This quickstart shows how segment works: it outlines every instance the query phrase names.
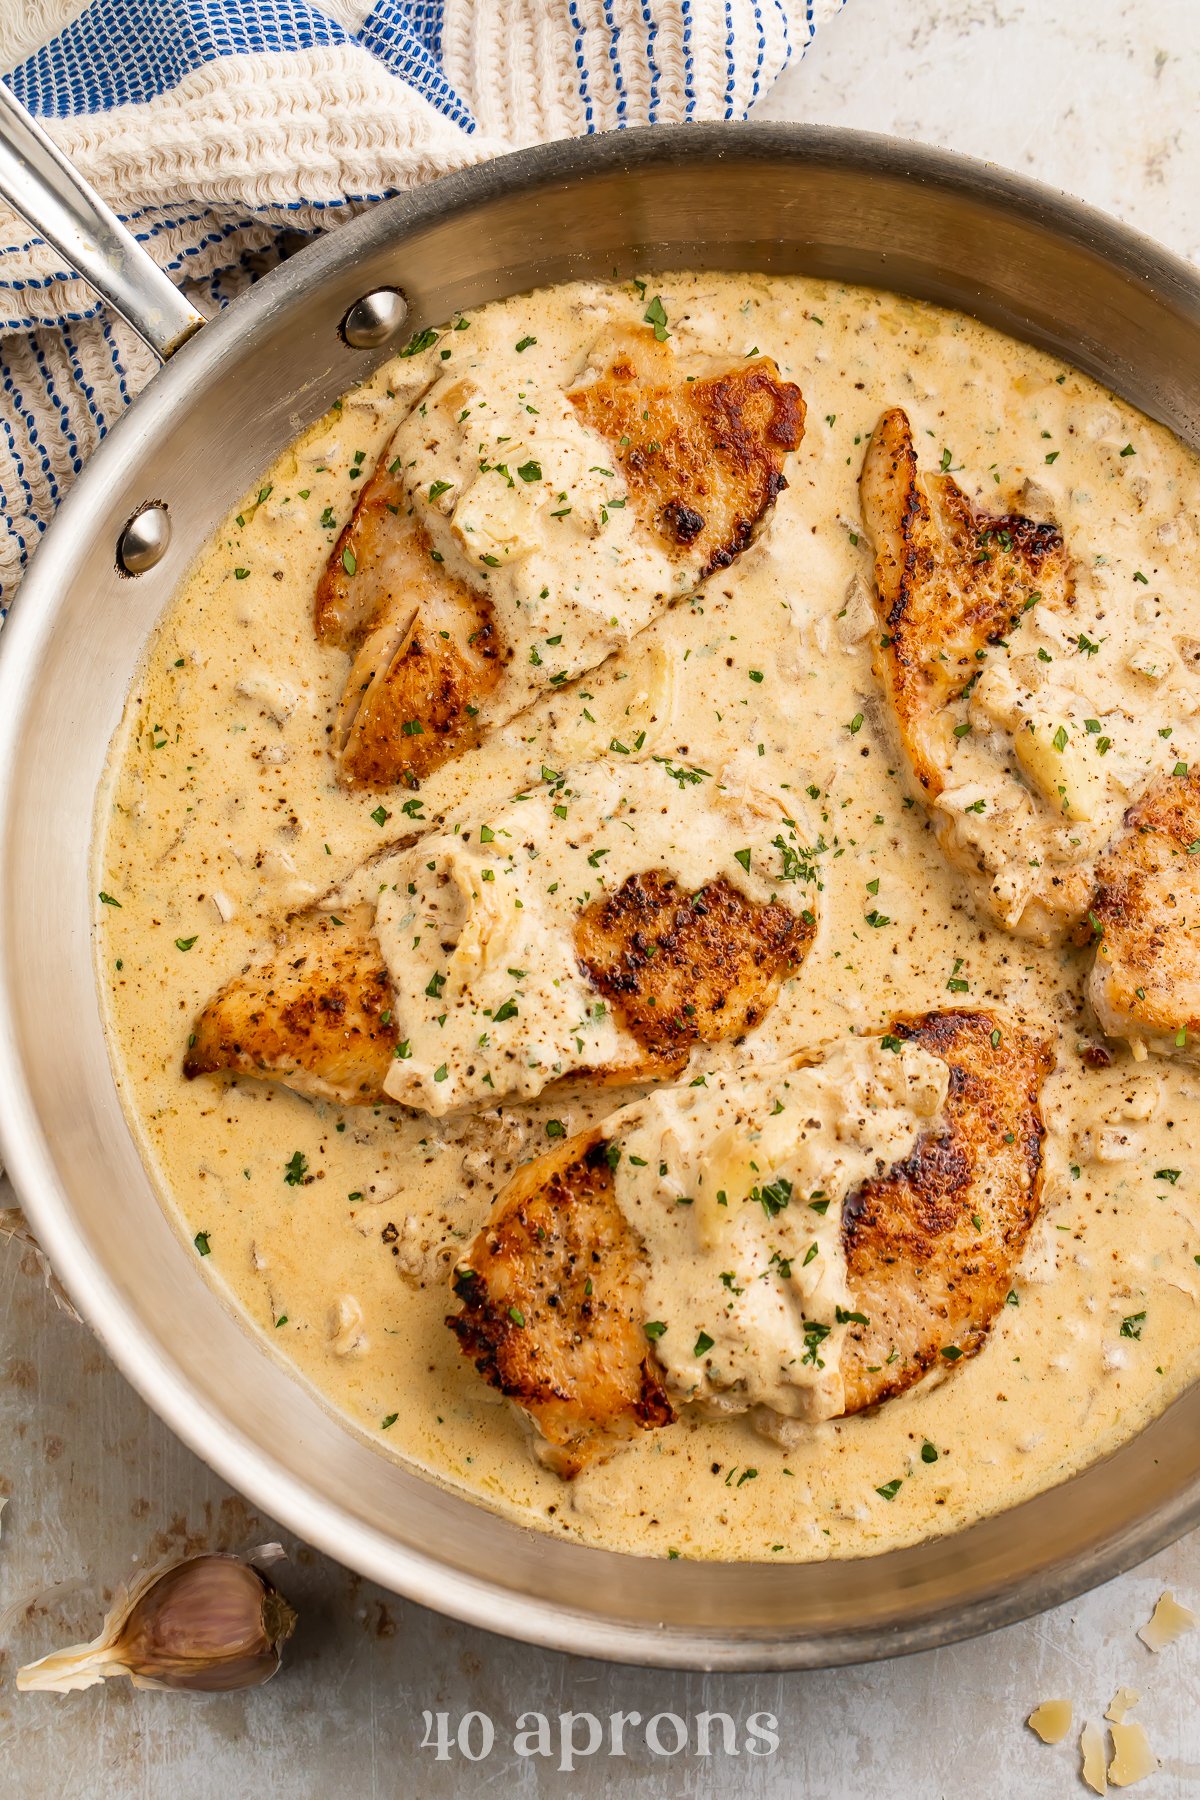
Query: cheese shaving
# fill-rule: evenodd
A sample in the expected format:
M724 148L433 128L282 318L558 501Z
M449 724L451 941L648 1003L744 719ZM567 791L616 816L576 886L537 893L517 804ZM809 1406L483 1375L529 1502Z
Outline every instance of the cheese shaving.
M1157 1653L1164 1649L1196 1625L1196 1615L1188 1608L1178 1603L1170 1592L1166 1590L1156 1604L1152 1618L1136 1633L1150 1650Z
M1114 1786L1125 1787L1130 1786L1155 1772L1159 1765L1157 1757L1152 1753L1143 1727L1137 1722L1112 1722L1111 1727L1114 1755L1108 1767L1108 1777Z
M1106 1720L1119 1724L1124 1722L1127 1712L1139 1703L1141 1695L1135 1690L1123 1686L1118 1688L1105 1715Z
M1082 1755L1081 1775L1085 1784L1098 1794L1103 1795L1107 1792L1107 1780L1104 1735L1099 1727L1089 1722L1083 1728L1080 1739L1080 1748Z
M1053 1745L1062 1742L1070 1732L1073 1721L1072 1703L1065 1699L1054 1699L1041 1702L1028 1718L1027 1724L1039 1737L1043 1743Z

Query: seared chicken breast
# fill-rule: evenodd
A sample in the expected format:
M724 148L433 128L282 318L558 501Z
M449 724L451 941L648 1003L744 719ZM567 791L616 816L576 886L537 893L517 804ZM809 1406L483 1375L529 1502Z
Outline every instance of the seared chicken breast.
M864 517L875 552L875 592L880 633L875 653L876 668L917 795L928 805L943 851L967 877L986 910L1010 928L1042 940L1064 935L1086 911L1091 872L1074 859L1064 839L1053 737L1058 725L1021 714L1017 696L981 771L969 698L1004 659L1013 633L1024 643L1027 617L1070 619L1074 591L1062 535L1054 524L1039 524L1017 513L992 514L974 505L949 473L930 475L920 472L909 417L898 407L882 415L865 454L860 486ZM1017 746L1049 760L1044 778L1029 754L1025 770L1014 761Z
M305 1094L350 1104L402 1103L437 1114L535 1094L563 1080L628 1083L677 1073L697 1045L741 1039L764 1018L785 979L800 968L816 934L817 876L810 856L797 852L797 824L771 795L741 794L680 764L598 762L557 773L486 817L406 839L365 866L317 909L287 923L276 947L229 982L200 1013L183 1066L188 1077L224 1070L276 1079Z
M841 1363L847 1414L901 1394L933 1367L951 1367L980 1350L1006 1298L1040 1204L1044 1129L1040 1106L1041 1087L1054 1062L1045 1039L988 1011L937 1012L892 1025L893 1034L941 1059L949 1069L948 1091L939 1129L924 1134L912 1153L850 1195L842 1212L842 1235L855 1311L866 1316L850 1323Z
M482 1376L512 1400L539 1432L541 1457L567 1477L638 1432L668 1423L689 1402L723 1413L752 1409L808 1419L853 1413L902 1393L935 1367L948 1372L980 1349L1007 1294L1040 1202L1043 1128L1039 1092L1053 1061L1048 1044L1024 1028L990 1013L961 1011L896 1021L883 1036L831 1054L824 1066L759 1071L716 1095L670 1090L622 1112L517 1171L453 1276L461 1310L446 1320ZM705 1109L721 1109L695 1158L668 1167ZM659 1203L646 1197L656 1178L640 1172L653 1141L663 1146ZM666 1121L657 1140L644 1137L646 1114L657 1107ZM681 1172L691 1191L671 1194Z
M541 1436L540 1455L566 1477L639 1431L667 1424L675 1418L645 1326L643 1260L640 1247L617 1203L602 1130L596 1128L519 1169L499 1199L490 1222L455 1271L454 1288L464 1310L446 1320L482 1376L521 1407Z
M864 461L860 495L874 550L879 635L874 661L917 795L927 804L941 846L987 914L1018 935L1048 944L1083 933L1096 879L1096 862L1132 799L1162 770L1173 768L1178 750L1168 723L1192 718L1198 699L1190 666L1146 627L1114 612L1105 582L1092 570L1078 583L1059 528L1012 511L993 515L969 500L950 474L921 474L908 417L896 408L879 420Z
M1100 858L1090 920L1097 942L1088 995L1101 1027L1108 1035L1128 1040L1136 1055L1148 1050L1195 1057L1200 1046L1200 766L1181 767L1182 773L1160 777L1125 814L1124 829Z
M374 907L362 902L338 914L314 910L291 921L276 949L228 983L197 1017L182 1066L188 1079L220 1071L273 1078L309 1097L349 1105L379 1103L395 1051L397 1036L390 1009L391 982L374 931Z
M747 547L783 486L785 457L801 442L803 398L767 357L717 372L686 369L668 344L640 327L613 333L599 345L578 384L566 391L524 359L499 359L433 380L388 445L333 550L314 597L314 628L319 641L352 654L333 742L342 779L355 788L414 785L549 689L597 664Z
M587 373L567 395L578 416L607 441L640 519L672 550L700 562L700 579L731 564L747 546L785 483L782 472L785 456L800 446L806 409L799 388L783 381L774 360L760 356L733 369L686 377L669 345L649 331L614 332L594 349Z
M335 723L335 744L342 778L349 787L385 788L401 777L413 785L452 754L460 754L480 739L476 721L481 700L500 682L501 666L491 604L487 594L447 572L423 526L412 516L404 486L385 457L360 493L358 505L319 584L316 603L317 636L350 652L353 656Z

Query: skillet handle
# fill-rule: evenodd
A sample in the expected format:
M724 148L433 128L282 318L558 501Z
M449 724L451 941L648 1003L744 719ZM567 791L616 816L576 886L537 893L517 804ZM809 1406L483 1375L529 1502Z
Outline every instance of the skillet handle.
M4 83L0 81L0 195L107 302L120 313L159 358L165 360L206 322L203 315L186 299L75 169Z

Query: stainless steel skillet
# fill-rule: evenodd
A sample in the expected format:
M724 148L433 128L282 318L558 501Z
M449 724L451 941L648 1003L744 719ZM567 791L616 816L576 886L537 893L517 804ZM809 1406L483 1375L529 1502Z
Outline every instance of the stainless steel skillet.
M642 131L525 151L384 204L302 252L202 331L187 308L131 261L117 301L161 352L192 332L86 468L39 551L0 642L0 1141L20 1198L67 1288L124 1373L180 1436L259 1506L338 1559L412 1598L491 1629L589 1655L676 1666L740 1668L818 1666L936 1645L1014 1620L1117 1573L1200 1521L1200 1386L1112 1458L1060 1488L953 1537L875 1558L796 1567L665 1562L592 1551L521 1529L377 1454L274 1361L205 1284L160 1209L126 1126L110 1074L91 960L89 840L104 755L144 642L176 585L224 514L285 443L397 346L401 307L386 301L340 326L365 294L396 289L408 302L404 333L537 283L670 267L797 271L883 285L959 308L1065 356L1200 446L1200 281L1195 272L1125 229L1028 182L937 152L870 136L797 127L720 125ZM124 545L137 577L117 566L125 524L151 501L160 507ZM39 198L16 193L0 156L0 188L46 225ZM108 278L69 237L66 250L101 287Z

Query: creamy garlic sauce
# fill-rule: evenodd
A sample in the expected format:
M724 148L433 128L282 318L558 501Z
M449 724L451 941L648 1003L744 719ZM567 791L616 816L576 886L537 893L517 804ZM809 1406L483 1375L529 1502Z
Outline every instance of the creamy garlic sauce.
M602 328L640 321L647 301L626 284L582 283L494 304L359 389L278 462L202 557L164 618L133 687L97 816L98 961L121 1095L165 1204L233 1305L321 1396L392 1454L521 1521L594 1544L658 1555L794 1560L870 1553L952 1529L1042 1490L1122 1444L1200 1369L1200 1171L1190 1159L1200 1120L1200 1076L1183 1064L1097 1056L1080 1008L1090 953L1031 946L981 922L905 790L871 670L870 561L856 490L864 443L884 406L906 408L929 469L948 457L967 493L1004 510L1035 480L1088 581L1101 631L1187 650L1200 513L1200 467L1170 434L1071 370L966 318L883 294L792 278L713 274L652 279L681 356L772 355L808 402L807 431L767 530L746 554L591 675L550 695L410 795L346 794L326 753L348 660L313 641L311 592L364 475L431 379L494 364L497 394L527 380L549 390L577 379ZM335 886L414 820L452 825L500 811L548 765L602 755L644 731L642 753L754 772L755 784L806 810L824 842L817 942L752 1043L762 1065L908 1012L949 1004L995 1004L1037 1022L1057 1040L1059 1065L1043 1093L1049 1132L1043 1212L984 1352L871 1415L812 1423L786 1450L757 1436L749 1419L682 1418L565 1485L529 1457L521 1423L473 1371L445 1326L449 1269L514 1166L614 1108L613 1090L445 1119L313 1104L266 1082L183 1081L180 1063L194 1013L268 938L271 924ZM749 1053L725 1047L697 1055L696 1069L733 1070ZM1102 641L1085 663L1095 678L1112 648Z

